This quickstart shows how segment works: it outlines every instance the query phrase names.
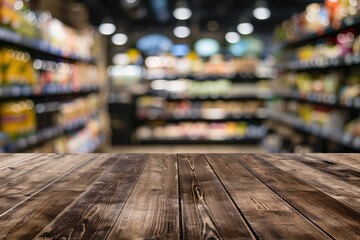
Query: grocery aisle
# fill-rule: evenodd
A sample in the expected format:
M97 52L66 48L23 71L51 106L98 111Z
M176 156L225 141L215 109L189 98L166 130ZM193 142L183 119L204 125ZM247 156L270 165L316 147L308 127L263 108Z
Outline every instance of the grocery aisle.
M282 153L340 152L360 152L360 0L259 0L255 1L178 0L174 1L164 0L155 1L125 0L114 1L108 0L0 0L0 152L42 152L46 153L91 152L121 151L144 149L151 151L203 151L199 146L211 146L219 152L233 151L240 152L262 151Z

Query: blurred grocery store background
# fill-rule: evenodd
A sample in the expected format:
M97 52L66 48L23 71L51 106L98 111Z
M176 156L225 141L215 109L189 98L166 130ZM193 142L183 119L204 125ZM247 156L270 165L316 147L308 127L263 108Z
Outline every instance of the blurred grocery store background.
M298 152L360 152L360 0L241 0L52 0L0 0L0 152Z

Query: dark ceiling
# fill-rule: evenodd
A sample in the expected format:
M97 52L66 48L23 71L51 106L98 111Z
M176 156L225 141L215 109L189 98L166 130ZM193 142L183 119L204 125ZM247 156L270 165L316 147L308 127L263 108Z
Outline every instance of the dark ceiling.
M90 10L90 19L92 24L99 25L102 20L105 16L111 16L118 25L124 26L127 31L160 31L167 28L175 26L177 20L171 15L177 0L83 0L79 0L87 5ZM210 20L214 20L218 22L220 26L220 30L226 30L231 27L235 27L241 16L245 15L250 16L256 0L187 0L193 13L193 15L188 24L197 26L202 31L207 31L207 24ZM324 2L321 0L314 1L308 0L268 0L268 5L272 12L270 19L262 21L251 18L257 32L265 32L272 31L274 26L284 20L289 18L295 13L303 11L308 4L315 2ZM134 2L130 5L128 2Z
M85 4L89 10L91 24L96 26L100 24L105 17L111 17L119 29L126 32L129 36L129 40L126 46L117 46L110 44L110 52L116 53L129 46L133 46L138 38L148 33L162 33L173 39L177 43L185 43L189 44L202 37L211 37L225 43L224 33L230 29L235 30L240 19L244 16L250 17L255 29L255 34L261 35L266 38L271 36L275 27L284 20L289 18L294 14L304 11L308 4L316 2L320 3L324 0L266 0L271 11L271 18L262 21L255 19L252 15L252 11L256 0L187 0L192 11L192 16L186 23L193 29L190 37L183 39L176 39L172 33L174 27L178 21L173 17L172 13L177 0L76 0ZM212 19L219 24L219 28L215 31L209 31L208 24Z

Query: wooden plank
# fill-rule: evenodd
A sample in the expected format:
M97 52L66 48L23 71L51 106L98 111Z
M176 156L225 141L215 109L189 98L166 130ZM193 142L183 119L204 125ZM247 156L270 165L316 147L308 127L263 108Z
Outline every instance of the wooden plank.
M279 154L273 155L269 158L266 154L259 154L258 156L264 158L269 162L275 166L298 178L321 191L351 207L360 212L360 188L357 187L337 178L336 178L329 174L315 168L313 168L299 161L294 160L293 154Z
M27 160L35 158L41 155L42 154L28 154L24 153L9 154L1 153L0 156L0 170L11 167L21 162L27 161Z
M8 167L1 169L0 170L0 189L5 187L8 184L14 181L19 178L23 177L26 175L30 175L33 173L32 172L36 171L40 168L46 168L50 165L55 164L59 164L55 161L63 157L60 155L53 155L51 158L50 156L46 154L41 154L43 155L38 155L30 158L26 158L26 159L13 164Z
M219 155L211 154L205 154L206 158L231 196L257 235L261 239L329 239L331 238L293 208L241 165L233 157L223 154Z
M182 233L183 239L256 239L238 210L216 176L203 155L178 155L179 161L179 168L180 190L182 218Z
M341 239L358 239L360 235L360 214L353 209L300 180L292 175L278 168L266 161L266 159L271 157L270 154L263 158L260 157L254 154L240 155L232 155L237 158L239 162L243 166L264 183L292 206L314 223L334 238Z
M149 155L126 155L122 156L118 155L113 157L115 161L111 167L104 170L99 178L91 185L83 196L75 201L40 233L38 234L37 239L105 239L112 227L124 204L143 169Z
M132 192L107 239L179 239L179 214L178 195L177 168L176 155L152 154Z
M301 162L311 167L312 167L329 174L338 179L342 181L344 181L357 187L360 187L360 171L357 170L341 163L332 162L322 158L317 158L313 156L308 154L306 154L299 156L295 156L296 160L297 161Z
M0 239L32 239L40 232L76 199L82 197L91 184L103 173L104 169L111 168L117 158L112 158L113 154L102 154L98 155L92 154L85 159L83 164L69 172L55 183L50 185L45 189L27 200L20 205L8 212L0 218Z
M330 154L328 153L324 154L318 153L316 154L310 154L311 156L318 157L322 158L328 161L332 161L332 162L344 164L349 166L358 170L360 170L360 154L355 154L349 153L343 154L345 153L337 154Z
M31 172L31 174L22 176L7 184L6 187L0 189L0 217L5 213L23 202L28 200L32 195L36 194L40 191L47 187L55 181L62 177L65 173L77 167L93 155L87 154L82 154L78 155L74 154L66 154L62 157L56 159L50 156L48 161L53 161L53 164L46 166L41 167L36 170Z

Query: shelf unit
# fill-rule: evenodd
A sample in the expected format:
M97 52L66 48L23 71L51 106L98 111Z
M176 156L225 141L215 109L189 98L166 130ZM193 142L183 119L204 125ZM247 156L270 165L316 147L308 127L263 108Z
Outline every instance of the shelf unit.
M331 58L319 57L309 61L291 60L285 61L278 63L277 67L280 74L286 74L290 73L299 74L303 73L316 74L322 74L330 72L337 72L343 75L339 84L343 84L344 80L353 69L360 67L360 53L348 53L341 58ZM342 95L339 89L334 94L313 91L311 92L302 92L296 89L287 89L274 92L274 98L285 100L285 105L290 101L300 103L305 103L317 106L325 106L329 108L346 112L348 117L352 119L360 117L360 96L352 97L347 97ZM342 146L350 151L360 152L360 136L353 136L342 129L325 129L316 124L305 124L301 119L286 112L276 112L271 114L269 120L277 123L284 124L289 127L306 134L308 134L324 141ZM319 33L308 34L300 39L293 41L285 42L282 46L282 51L293 51L301 46L317 44L318 41L322 41L330 37L334 37L338 34L348 29L358 29L360 25L360 17L354 18L347 18L339 28L327 27L323 32ZM280 151L280 149L270 149L270 151ZM318 79L311 79L314 81Z
M96 60L92 58L84 58L80 57L75 54L69 54L65 53L61 50L53 47L47 42L40 39L34 39L23 36L17 33L7 29L0 27L0 42L10 45L15 46L28 51L35 54L40 55L49 59L58 60L64 60L72 62L78 62L78 61L91 64L95 64Z
M360 54L355 54L349 53L343 58L334 58L332 59L324 58L317 60L306 61L302 61L294 60L289 62L283 63L278 64L278 68L283 71L293 71L297 72L310 71L323 71L340 69L345 68L351 68L360 66Z
M0 87L0 100L23 98L28 97L26 98L52 97L67 95L84 95L92 93L97 93L100 91L100 87L96 86L90 86L82 87L78 89L75 89L70 86L65 87L57 85L50 85L42 89L38 89L30 86L20 86Z
M356 137L342 131L330 129L323 128L315 124L307 124L303 122L300 118L279 112L270 114L270 119L279 123L284 124L291 127L308 134L315 136L324 140L339 144L347 148L351 149L355 151L360 152L360 137Z
M61 103L84 96L91 94L100 94L103 90L101 85L90 85L78 87L56 84L48 84L42 88L37 86L21 85L0 86L0 103L17 100L30 99L37 103L47 104L54 103L58 106L51 111L57 112ZM30 53L31 56L42 59L57 62L84 63L82 64L97 65L98 63L96 58L83 58L75 54L68 54L59 49L55 48L45 41L38 39L29 38L7 29L0 27L0 43L4 46L14 47ZM45 143L58 137L76 133L83 129L90 120L94 119L100 115L100 110L90 116L84 117L80 117L64 125L47 126L46 128L37 130L37 131L12 141L8 140L0 147L0 151L11 152L22 152ZM94 139L89 142L89 146L86 151L95 151L106 142L107 137L105 133L98 136L98 139ZM81 152L85 151L85 148L79 151Z
M354 27L354 28L359 26L360 24L360 18L358 17L348 17L347 19L343 21L341 25L337 28L335 28L331 26L326 27L322 32L316 33L304 34L306 35L301 37L301 38L283 43L282 48L285 49L295 48L306 44L311 43L319 39L324 38L329 36L333 36L337 34L346 29Z
M226 79L230 80L235 83L240 82L240 83L245 82L255 82L259 81L272 79L272 76L261 76L254 74L248 74L244 73L244 74L221 75L179 75L160 77L161 78L147 77L146 76L145 81L151 81L159 79L172 81L170 80L186 79L198 81L217 80L222 79Z
M311 103L325 105L340 108L342 108L354 110L360 110L360 97L350 98L345 98L341 99L336 95L331 94L311 93L301 93L298 91L282 91L284 92L275 93L274 96L275 97L294 100Z
M205 117L200 114L193 114L186 116L174 116L168 114L164 116L159 115L151 117L147 116L139 117L135 117L135 129L142 127L155 125L164 127L174 125L191 123L223 124L230 123L248 123L249 127L262 126L263 121L268 118L263 114L256 114L250 114ZM211 94L202 96L196 95L190 96L189 92L185 91L181 93L175 93L164 91L158 91L152 90L143 95L137 95L134 100L135 102L142 97L152 97L162 99L167 104L177 104L183 102L190 102L195 104L212 102L215 103L221 101L226 103L231 102L259 102L263 103L272 97L271 91L260 91L251 93L227 94ZM258 144L265 134L262 135L255 137L243 135L245 136L236 138L211 139L197 138L182 138L178 139L168 138L152 138L136 139L135 142L142 144L212 144ZM254 75L256 74L247 74L245 75L237 74L233 77L216 75L206 76L178 76L159 78L165 81L172 81L180 79L184 79L198 82L213 81L224 79L229 80L232 84L253 83L271 78L261 78ZM150 82L158 79L145 79L145 82ZM135 106L135 112L137 113L139 107ZM201 112L201 109L196 110Z

